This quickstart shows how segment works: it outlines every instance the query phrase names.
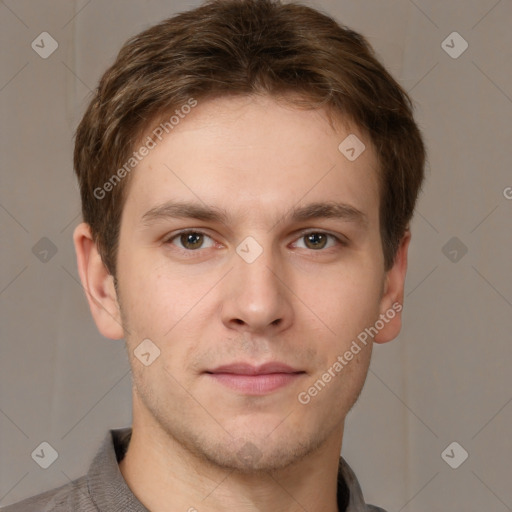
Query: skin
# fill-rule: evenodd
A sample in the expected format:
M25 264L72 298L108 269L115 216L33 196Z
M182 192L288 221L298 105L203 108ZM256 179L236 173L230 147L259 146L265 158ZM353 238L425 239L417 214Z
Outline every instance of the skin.
M305 406L296 397L311 386L347 350L357 335L403 298L410 233L406 231L392 268L385 273L379 225L378 163L369 139L356 127L342 122L333 131L323 110L304 111L262 96L217 99L202 102L139 163L133 174L122 216L117 267L118 289L101 260L86 223L77 226L74 235L79 271L98 330L109 339L125 338L133 376L133 436L126 456L120 464L121 473L138 499L153 512L171 510L336 511L336 477L346 415L357 399L367 376L372 346L371 341ZM291 384L258 397L227 388L203 371L237 361L259 364L277 360L305 372ZM233 217L225 223L186 218L159 218L146 224L142 218L147 211L170 200L191 201L225 209ZM343 202L365 213L366 224L345 218L318 218L294 223L285 216L293 207L328 201ZM337 148L350 132L366 143L366 150L352 163ZM133 351L147 337L160 349L160 356L149 366L142 365ZM264 252L250 264L236 253L236 248L248 235L255 239ZM372 340L382 344L395 338L402 327L399 311ZM206 234L189 242L175 233L184 229L199 230ZM305 232L328 233L346 241L345 246L330 236L309 240ZM242 459L249 446L253 457Z

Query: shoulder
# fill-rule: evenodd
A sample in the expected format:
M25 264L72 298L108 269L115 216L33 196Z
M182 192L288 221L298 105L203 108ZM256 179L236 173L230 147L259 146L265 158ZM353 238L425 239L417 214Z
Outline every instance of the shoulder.
M54 489L46 491L13 504L0 508L0 512L68 512L71 510L81 512L96 512L96 508L90 498L87 488L87 477L83 476L69 483Z

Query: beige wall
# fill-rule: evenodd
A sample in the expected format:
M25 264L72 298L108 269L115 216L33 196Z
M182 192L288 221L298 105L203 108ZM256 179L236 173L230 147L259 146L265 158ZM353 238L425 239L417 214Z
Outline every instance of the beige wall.
M512 271L512 161L510 140L512 112L512 3L508 0L415 0L317 0L311 3L367 36L386 65L416 101L417 117L429 147L428 178L415 216L406 290L404 329L396 341L376 348L366 386L347 423L343 453L358 475L368 500L391 511L512 510L512 389L511 366ZM79 199L72 169L72 134L91 90L126 38L176 11L199 5L197 1L51 1L6 0L0 4L1 63L0 94L1 119L1 177L0 210L2 262L0 276L1 333L0 384L0 506L67 482L84 474L106 430L131 424L130 368L122 344L101 338L92 322L77 275L71 234L79 219ZM44 440L58 450L59 459L45 471L35 464L30 453ZM45 60L31 48L31 43L43 31L49 32L60 46ZM451 469L440 454L455 440L470 454L458 469ZM470 44L459 58L448 56L440 43L455 30ZM57 251L45 264L33 255L33 248L43 236L38 251ZM460 246L442 249L455 236ZM457 263L449 260L462 254L462 243L468 251ZM462 47L456 39L453 45L452 53Z

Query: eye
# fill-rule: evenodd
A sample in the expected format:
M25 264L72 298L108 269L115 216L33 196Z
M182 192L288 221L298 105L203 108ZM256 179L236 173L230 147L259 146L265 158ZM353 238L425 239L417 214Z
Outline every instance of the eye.
M198 231L184 231L177 234L165 241L165 243L173 243L174 240L178 241L181 245L179 248L189 251L193 251L201 248L205 248L204 243L205 238L212 240L209 236L202 232ZM213 242L212 244L207 247L213 247Z
M320 250L325 249L329 239L334 240L334 244L326 248L329 248L337 244L341 244L344 245L344 242L337 237L331 234L325 232L317 231L312 231L307 233L303 233L298 240L305 240L305 249L311 249L316 251Z
M164 241L164 243L173 245L186 252L193 252L202 249L212 248L216 244L211 237L202 231L194 230L188 230L174 234ZM304 240L304 244L301 248L309 249L317 252L327 248L328 249L338 245L346 245L345 241L332 234L320 231L311 231L302 234L297 240L299 241ZM205 245L205 240L210 240L209 245ZM333 242L328 246L329 239Z

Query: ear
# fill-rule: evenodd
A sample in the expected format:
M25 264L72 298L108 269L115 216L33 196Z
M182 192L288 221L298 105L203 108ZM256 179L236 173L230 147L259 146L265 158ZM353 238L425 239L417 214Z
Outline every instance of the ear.
M81 223L74 230L73 239L77 258L78 270L93 318L100 333L104 336L111 339L120 339L124 336L119 305L112 275L108 271L103 262L93 239L89 224Z
M387 272L385 278L383 293L380 303L380 320L381 318L385 326L374 336L373 341L377 343L384 343L392 340L396 338L400 332L402 323L401 314L403 307L404 288L407 268L407 263L408 249L411 237L410 230L407 228L398 248L393 265Z

